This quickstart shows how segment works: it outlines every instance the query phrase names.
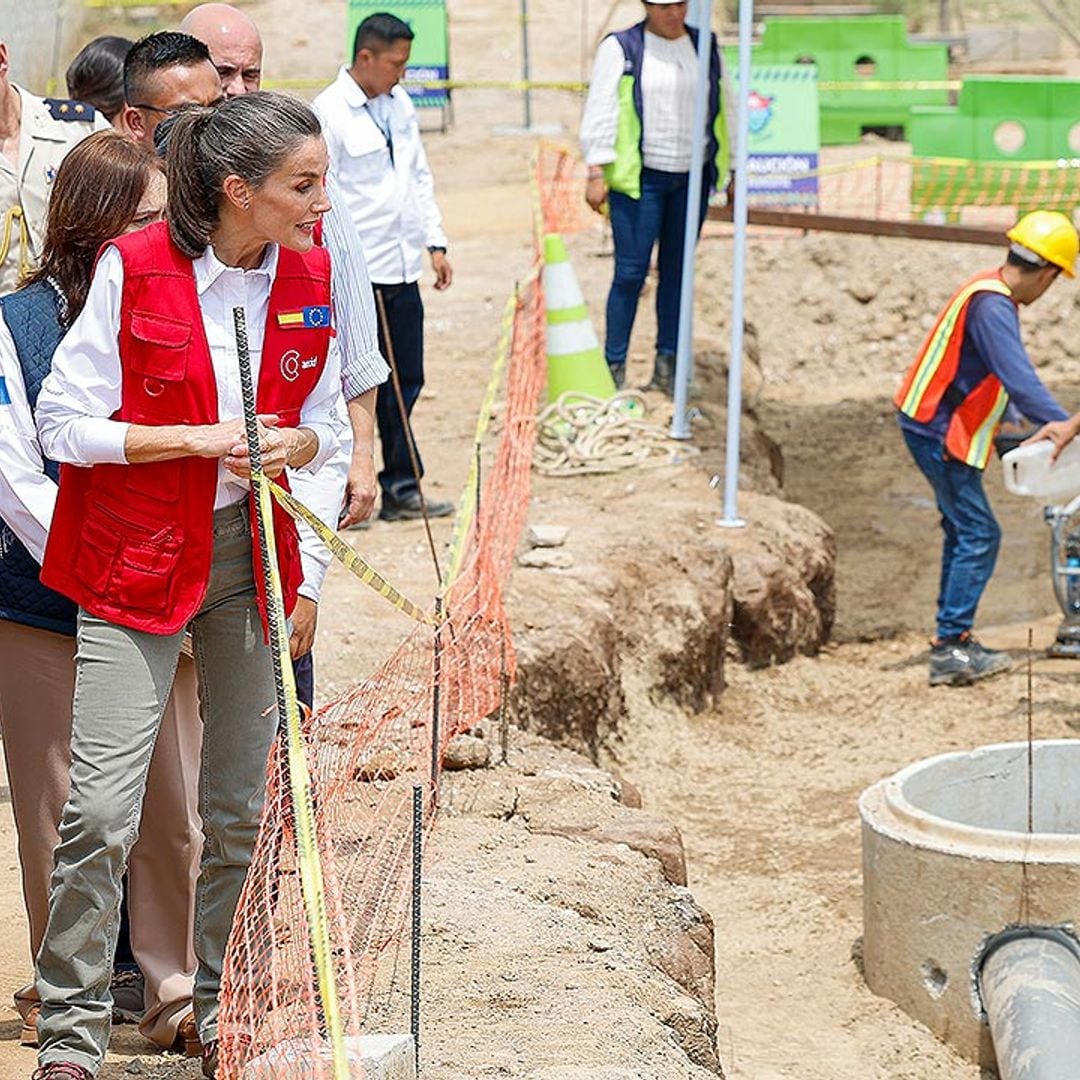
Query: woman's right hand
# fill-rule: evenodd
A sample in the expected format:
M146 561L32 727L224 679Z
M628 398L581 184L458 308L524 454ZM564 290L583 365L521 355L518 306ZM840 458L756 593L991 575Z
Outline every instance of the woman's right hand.
M608 195L608 188L602 175L588 178L586 189L585 199L592 210L601 214Z
M201 425L190 429L193 439L192 456L220 459L229 456L236 445L246 441L246 429L243 417L210 425ZM270 429L278 425L278 416L271 414L257 416L261 451L269 450L267 435Z

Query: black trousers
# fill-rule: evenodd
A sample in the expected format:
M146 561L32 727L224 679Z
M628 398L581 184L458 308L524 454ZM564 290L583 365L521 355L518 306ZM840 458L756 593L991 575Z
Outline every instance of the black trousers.
M379 322L379 346L389 363L391 344L407 416L410 416L424 383L423 360L423 329L424 311L418 283L392 285L376 284L374 288L377 299L382 296L390 339L388 344L381 318ZM410 459L406 429L402 422L392 380L388 380L378 389L376 415L383 456L383 468L378 477L384 500L400 501L417 491L417 481ZM416 451L421 478L423 466Z

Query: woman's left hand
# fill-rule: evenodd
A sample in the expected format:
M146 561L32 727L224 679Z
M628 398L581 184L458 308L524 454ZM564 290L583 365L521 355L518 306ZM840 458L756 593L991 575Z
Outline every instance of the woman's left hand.
M278 416L261 414L258 418L258 425L262 470L263 474L270 479L278 477L288 465L292 449L299 434L295 428L277 428ZM246 439L233 445L224 461L225 468L238 477L249 480L251 476L251 465Z

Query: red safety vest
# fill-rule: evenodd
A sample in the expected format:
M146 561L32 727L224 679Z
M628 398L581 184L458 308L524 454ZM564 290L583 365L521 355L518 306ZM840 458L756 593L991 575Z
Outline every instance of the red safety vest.
M89 467L62 466L58 496L40 579L91 613L116 624L152 633L171 634L181 630L198 611L208 589L213 553L212 525L219 462L213 459L186 457L163 462L136 464L100 464ZM175 247L163 222L113 241L125 264L119 342L122 376L121 405L112 419L145 425L209 425L218 421L216 382L190 260ZM322 376L329 344L330 266L326 250L316 247L304 255L281 248L271 292L256 394L258 413L278 413L282 427L298 427L301 407ZM302 576L295 522L274 504L274 527L286 612L291 612ZM265 624L266 608L258 545L253 543L255 577Z
M993 447L993 441L1008 403L1008 395L997 376L988 375L964 396L954 389L970 300L977 294L989 291L1012 297L1012 292L1002 279L998 270L981 274L964 285L950 300L928 336L894 400L897 407L903 414L921 423L928 423L936 414L943 399L953 407L944 445L952 458L979 469L985 469ZM957 400L950 403L949 396L954 392Z

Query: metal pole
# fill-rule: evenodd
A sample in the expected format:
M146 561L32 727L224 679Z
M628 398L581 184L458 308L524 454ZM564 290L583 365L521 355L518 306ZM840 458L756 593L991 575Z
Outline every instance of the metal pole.
M412 916L411 939L411 987L410 1008L411 1032L414 1042L417 1073L420 1068L420 1013L421 991L421 902L423 807L422 785L414 785L412 791Z
M751 87L751 46L753 23L753 0L739 0L739 74L735 177L734 222L735 226L733 265L731 341L728 384L727 427L723 516L719 524L728 527L741 527L746 523L737 516L737 501L739 474L746 261L746 245L748 214L748 193L749 123L748 100Z
M531 92L528 86L531 74L528 24L529 20L528 7L528 0L521 0L520 6L521 14L522 46L522 80L525 84L524 95L524 128L528 131L532 126Z
M687 409L688 391L692 370L692 350L695 259L700 222L698 216L702 193L706 139L707 110L711 52L711 22L712 0L698 0L697 8L698 46L698 79L693 121L694 138L688 183L687 201L674 390L674 410L670 434L672 438L685 440L691 437Z

